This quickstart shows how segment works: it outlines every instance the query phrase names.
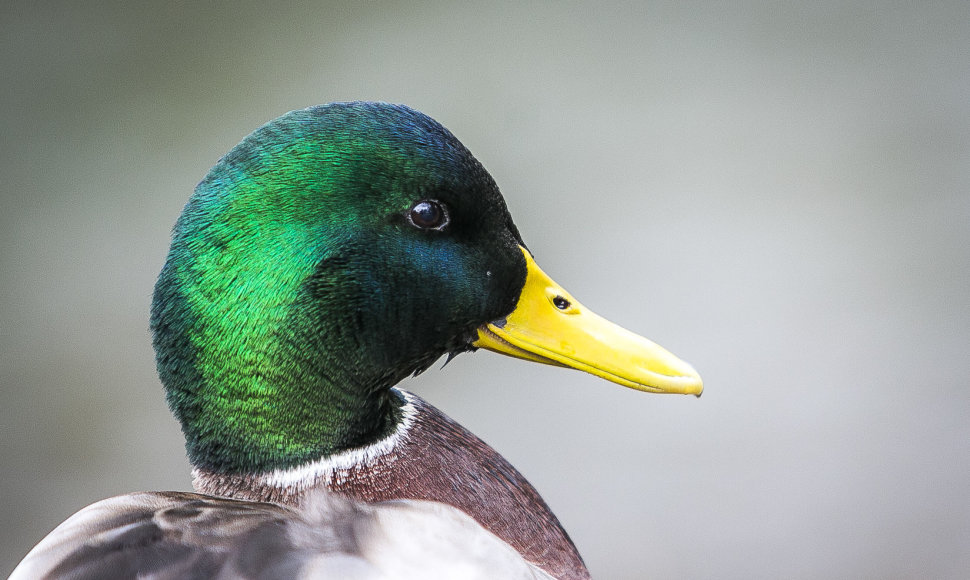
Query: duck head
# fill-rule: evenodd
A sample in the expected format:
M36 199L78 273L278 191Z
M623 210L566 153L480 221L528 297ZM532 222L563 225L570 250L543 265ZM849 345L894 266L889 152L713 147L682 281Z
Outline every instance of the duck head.
M254 472L289 467L374 441L392 431L400 415L399 402L389 388L406 376L424 370L437 358L481 347L524 359L581 369L626 386L648 391L700 394L702 382L692 368L658 346L592 314L540 270L523 243L496 184L482 166L450 132L430 118L407 107L376 103L341 103L291 112L256 130L221 159L198 186L175 226L170 252L155 289L151 322L158 367L170 407L181 422L191 462L214 472Z

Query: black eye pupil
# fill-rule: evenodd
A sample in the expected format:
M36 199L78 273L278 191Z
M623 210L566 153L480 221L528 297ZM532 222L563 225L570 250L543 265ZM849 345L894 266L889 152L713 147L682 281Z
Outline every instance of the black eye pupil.
M445 212L438 202L431 200L426 200L418 203L413 206L410 211L410 220L415 226L425 229L435 228L441 226L445 220Z
M566 298L557 295L553 298L553 302L556 307L561 310L565 310L571 306L571 304Z

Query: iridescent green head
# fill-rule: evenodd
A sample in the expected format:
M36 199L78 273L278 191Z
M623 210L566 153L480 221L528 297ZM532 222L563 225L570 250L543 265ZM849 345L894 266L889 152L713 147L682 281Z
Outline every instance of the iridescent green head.
M389 432L398 417L397 402L387 389L409 374L422 370L443 354L469 349L478 326L507 315L515 306L527 274L520 238L494 181L463 145L436 121L406 107L373 103L323 105L289 113L253 132L223 158L200 183L175 227L170 253L156 285L151 320L158 366L170 406L181 422L193 464L219 472L261 471L294 465L375 440Z

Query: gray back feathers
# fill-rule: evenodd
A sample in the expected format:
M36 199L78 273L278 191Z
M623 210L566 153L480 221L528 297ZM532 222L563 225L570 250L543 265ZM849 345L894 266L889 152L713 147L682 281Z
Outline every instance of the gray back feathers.
M310 493L300 509L179 492L143 492L107 499L87 507L64 522L32 550L12 575L11 580L140 578L157 580L180 579L292 579L327 578L353 580L463 579L496 578L540 580L552 577L523 559L518 552L456 508L444 504L413 500L400 500L366 504L323 491Z

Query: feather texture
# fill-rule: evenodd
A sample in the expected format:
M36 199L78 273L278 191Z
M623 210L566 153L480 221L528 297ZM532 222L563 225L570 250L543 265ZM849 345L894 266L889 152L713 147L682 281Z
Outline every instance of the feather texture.
M144 492L115 497L91 505L65 521L32 550L11 576L11 580L67 579L150 578L157 580L228 578L254 580L289 578L329 578L350 580L485 579L541 580L553 578L525 560L513 548L477 524L473 519L456 508L432 501L398 500L367 504L323 491L315 491L298 508L178 492Z

